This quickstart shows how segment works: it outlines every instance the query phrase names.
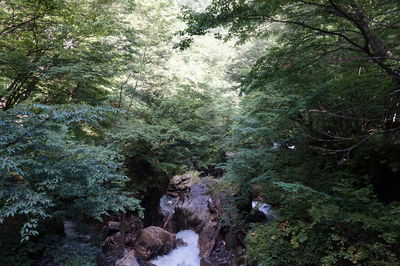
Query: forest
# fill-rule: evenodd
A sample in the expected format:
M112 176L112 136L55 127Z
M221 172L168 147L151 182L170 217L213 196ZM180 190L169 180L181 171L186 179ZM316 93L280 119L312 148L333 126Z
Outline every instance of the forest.
M71 266L91 265L142 266L238 266L365 265L400 266L400 102L400 1L394 0L0 0L0 265Z

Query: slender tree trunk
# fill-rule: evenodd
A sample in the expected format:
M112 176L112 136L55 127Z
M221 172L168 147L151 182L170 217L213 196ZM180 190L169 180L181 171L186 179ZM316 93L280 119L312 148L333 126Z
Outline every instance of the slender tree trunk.
M127 110L128 112L132 106L134 98L134 95L133 94L136 90L138 86L139 81L139 77L136 77L136 80L135 85L133 89L132 95L131 96L131 100ZM145 63L146 55L148 47L146 46L143 54L140 66L141 68Z
M121 108L122 106L123 92L126 85L130 79L133 73L134 72L130 72L126 80L121 84L120 89L119 98L118 107Z
M126 234L126 214L124 211L121 215L120 230L121 235L120 242L120 246L123 248L125 248Z

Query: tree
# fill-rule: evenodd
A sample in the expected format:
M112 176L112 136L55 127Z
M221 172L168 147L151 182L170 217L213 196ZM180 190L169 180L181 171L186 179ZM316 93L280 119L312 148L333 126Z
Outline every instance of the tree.
M89 1L31 1L19 0L17 1L1 1L0 6L0 21L2 25L0 44L0 98L4 109L8 109L29 98L48 103L83 102L94 104L99 98L105 97L106 93L103 86L109 84L109 78L113 76L113 60L116 56L117 48L111 40L120 34L118 28L122 28L121 16L117 13L123 9L117 1L101 1L97 0Z
M122 40L127 44L127 48L132 46L133 50L126 50L127 56L121 57L118 63L121 67L119 70L116 80L115 101L117 106L129 111L136 105L143 105L150 104L158 98L166 94L161 88L169 86L173 79L165 66L172 54L173 45L171 43L173 36L173 29L176 25L177 21L174 15L176 11L175 7L171 1L167 0L161 1L137 1L134 13L129 13L124 15L124 20L126 24L126 31L132 34L125 34L126 38Z
M189 26L186 31L190 35L203 34L218 26L227 26L232 34L237 34L244 38L253 33L263 33L265 23L279 23L293 27L294 31L303 35L305 41L317 38L323 40L321 46L327 46L336 51L341 50L356 52L364 55L374 62L398 82L399 77L396 53L399 48L393 37L398 31L398 6L396 1L360 1L354 0L338 1L330 0L308 1L300 0L296 1L214 1L207 9L207 13L196 13L188 10L185 17Z
M351 263L363 265L378 264L396 265L400 259L395 251L399 241L398 206L399 197L394 187L398 186L398 160L393 157L399 151L397 106L398 102L398 6L396 1L300 1L215 1L203 12L187 11L184 17L189 25L184 34L202 35L220 26L228 28L227 34L216 37L232 38L237 35L244 41L253 36L268 39L264 56L259 58L241 85L243 95L241 116L237 119L231 142L235 151L235 157L228 162L228 177L240 185L242 194L255 192L252 188L257 185L259 194L276 207L278 219L271 223L255 227L247 236L248 263L271 265L347 265ZM237 205L243 204L243 197L237 199ZM183 41L183 46L190 44L190 38Z
M178 40L174 35L177 30L182 28L182 24L176 17L179 11L178 6L171 1L155 1L137 2L137 13L125 16L131 28L136 30L135 41L137 54L133 55L133 60L126 60L125 68L116 82L122 84L113 92L116 105L126 110L119 123L111 131L110 137L120 148L120 152L126 156L126 162L132 186L139 186L142 197L155 197L144 201L158 204L158 197L168 183L171 176L189 170L207 171L218 163L223 156L222 144L231 122L230 116L235 108L235 97L226 92L233 86L226 74L224 62L231 60L223 55L233 56L236 49L212 38L198 40L192 50L180 51L174 46ZM223 92L225 97L218 97ZM153 204L148 208L155 208Z
M101 219L112 212L116 212L128 210L141 211L139 201L132 197L132 193L124 192L123 188L128 179L122 172L123 161L118 157L116 153L107 148L78 142L71 135L71 131L74 127L97 126L109 112L116 111L105 107L92 108L85 106L62 106L52 107L40 105L17 107L1 113L1 137L0 146L2 150L0 158L1 179L0 208L0 222L4 223L5 219L18 218L23 220L23 226L21 232L22 240L28 240L30 236L39 234L36 229L41 220L51 217L90 217Z

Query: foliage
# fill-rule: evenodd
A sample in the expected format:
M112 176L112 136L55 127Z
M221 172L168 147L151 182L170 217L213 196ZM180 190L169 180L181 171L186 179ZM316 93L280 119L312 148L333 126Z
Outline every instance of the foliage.
M0 168L2 172L0 202L0 222L12 218L20 218L24 220L21 230L22 240L28 240L30 236L39 234L36 229L40 221L52 216L65 217L76 217L82 215L99 219L111 212L125 211L125 208L132 210L140 210L139 201L131 197L130 193L122 191L124 184L128 179L121 171L123 166L121 160L116 153L104 147L91 145L75 141L71 131L74 126L97 126L109 112L116 112L112 109L101 107L90 107L77 105L67 106L61 105L53 107L41 105L33 106L21 106L0 113L1 121L1 132L0 145L2 149Z
M231 115L236 108L235 97L226 91L234 84L226 77L225 66L229 59L224 57L226 54L233 55L236 49L215 40L211 37L195 41L195 46L183 52L178 51L174 45L177 41L175 31L182 27L182 23L176 18L179 10L176 4L169 0L157 1L137 1L136 12L126 17L130 27L136 30L136 41L135 45L137 53L126 65L127 71L117 80L122 85L114 91L114 100L117 106L127 111L110 131L109 139L126 158L125 163L128 169L128 174L131 179L130 185L139 189L139 197L155 196L158 205L158 198L173 175L189 170L195 170L208 172L224 159L223 144L232 122ZM220 97L223 92L225 97Z
M223 119L224 110L217 109L213 98L205 93L195 91L187 87L177 91L172 97L164 97L143 109L143 105L132 111L129 118L113 128L110 138L127 158L127 165L134 185L140 185L140 189L144 192L164 187L168 182L170 177L188 170L205 170L211 165L221 160L223 153L221 143L224 139L226 130L229 125L229 121Z
M21 265L33 263L45 249L42 242L51 229L42 227L49 220L92 218L101 219L108 215L128 211L142 212L142 208L134 195L136 191L134 187L128 192L124 187L129 178L125 175L124 158L115 152L105 139L105 130L112 125L112 118L122 113L104 105L115 88L120 86L117 77L127 72L127 62L134 59L137 53L135 38L137 32L130 27L126 17L136 5L130 1L97 0L89 1L34 1L18 0L14 1L1 1L0 6L0 157L0 229L10 235L1 239L3 264ZM71 265L82 264L86 254L77 255ZM46 244L58 250L60 243L50 242ZM15 231L20 231L21 240L17 236ZM74 255L67 253L70 260ZM75 103L75 105L63 105L67 103ZM91 104L95 108L81 103ZM53 234L63 233L59 230ZM85 260L93 260L92 256Z
M62 263L67 266L81 265L88 266L93 266L97 265L96 260L96 256L100 250L96 247L90 246L86 246L76 241L67 241L64 245L64 250L55 250L50 253L47 249L44 254L48 253L48 255L54 258L54 263Z
M186 11L184 17L189 25L183 35L203 35L222 25L228 29L225 39L237 36L243 41L255 35L261 38L268 38L264 56L260 57L241 85L243 95L241 112L233 129L233 136L230 142L235 150L235 157L229 161L227 177L240 184L243 198L238 198L237 205L247 204L248 195L257 193L276 208L279 218L273 222L257 227L249 233L247 238L249 262L255 265L398 265L400 259L396 251L400 242L399 231L398 187L398 161L394 155L399 152L397 107L398 103L398 56L397 4L393 1L320 1L215 1L203 12ZM184 47L191 42L186 38L182 43ZM260 189L254 192L255 185Z
M43 254L42 263L49 263L60 264L73 266L74 265L96 265L95 258L99 251L97 247L86 245L82 245L82 243L72 240L65 240L59 235L48 234L32 241L26 241L17 245L16 245L10 241L6 244L3 242L0 243L1 251L1 255L0 259L1 265L31 265L35 262L34 258L39 254Z
M4 109L8 109L17 104L28 99L49 103L82 102L93 104L108 93L103 86L111 86L111 79L118 68L118 60L130 46L120 41L125 33L117 29L124 29L121 12L122 6L130 7L111 0L69 1L55 1L51 0L43 1L17 0L19 1L1 1L0 6L1 35L0 44L0 98Z
M4 255L6 261L17 255L21 260L19 264L32 262L44 249L29 249L43 239L49 228L39 230L46 220L87 217L102 218L107 215L129 210L141 213L138 198L154 197L172 175L187 168L205 170L223 158L222 141L231 121L229 116L234 104L218 99L218 85L223 78L221 72L216 75L205 74L214 62L202 63L208 47L204 47L198 59L201 79L193 80L167 67L174 64L172 57L186 58L194 55L197 51L181 56L173 48L174 30L182 24L175 18L179 8L170 1L88 1L1 1L0 20L2 24L0 46L0 109L1 127L1 176L0 208L1 228L11 229L10 224L19 227L23 242L19 244L7 239L0 242L10 253ZM58 250L58 243L52 243L53 247ZM125 110L117 111L107 105Z
M176 11L173 4L170 0L152 1L137 1L135 4L134 12L128 12L123 18L125 22L124 29L126 33L121 41L127 47L131 47L119 59L117 63L119 67L115 81L116 85L114 89L113 97L113 101L116 106L129 110L133 108L135 104L151 104L156 98L165 93L161 88L165 87L172 82L173 78L168 71L166 65L171 56L173 33L173 29L176 25L177 21L174 15Z

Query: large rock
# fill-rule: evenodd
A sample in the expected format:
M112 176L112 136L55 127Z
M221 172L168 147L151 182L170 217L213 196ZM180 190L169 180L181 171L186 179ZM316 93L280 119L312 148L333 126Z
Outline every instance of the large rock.
M200 181L200 179L197 174L193 173L186 173L188 174L174 176L171 180L169 186L167 190L167 195L174 197L177 197L182 195L188 192L191 187L192 186Z
M141 230L137 238L135 246L136 254L140 259L145 260L149 260L161 255L164 255L168 253L173 249L176 248L176 244L177 242L175 234L173 234L159 227L154 226L150 226Z
M127 255L125 251L121 246L121 233L119 232L121 225L120 217L113 217L113 219L107 222L105 226L103 226L102 231L105 238L101 246L103 251L98 255L97 260L97 264L101 266L113 266ZM140 231L143 227L141 220L137 216L127 215L125 222L125 227L126 231L125 236L125 246L131 249L134 247L138 235Z

